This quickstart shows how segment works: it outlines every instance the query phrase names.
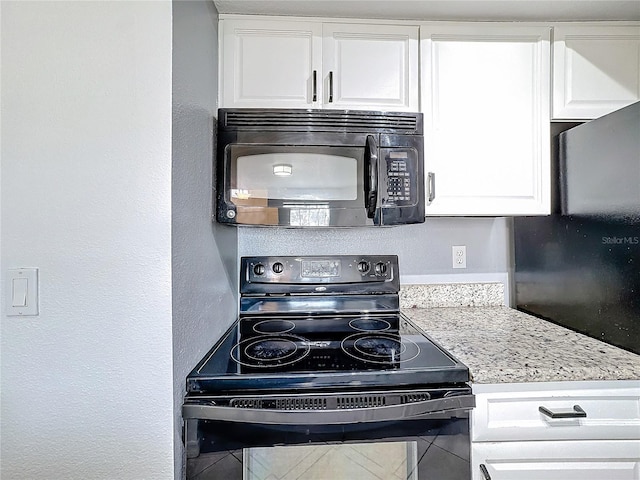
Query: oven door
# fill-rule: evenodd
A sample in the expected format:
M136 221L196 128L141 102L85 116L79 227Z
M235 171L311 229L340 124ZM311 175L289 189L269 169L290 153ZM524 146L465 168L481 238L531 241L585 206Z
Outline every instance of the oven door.
M243 393L223 395L187 394L183 407L189 478L201 480L209 478L288 478L283 473L305 469L306 459L315 458L313 470L307 471L301 478L419 478L460 479L469 478L469 412L475 405L475 399L468 384L456 384L448 386L389 390L299 393ZM367 469L381 459L383 463L374 468L386 474L381 476L361 476L360 467ZM396 472L392 477L386 469L392 465Z
M372 190L370 186L365 184L365 171L368 175L371 156L364 137L359 146L350 145L278 144L232 143L224 147L222 171L219 170L219 186L217 208L218 221L225 223L255 225L277 225L297 227L351 226L374 225L374 219L367 209L368 196L364 189Z
M443 411L430 413L403 420L370 421L339 424L322 424L314 421L315 414L307 411L310 424L304 421L276 424L186 418L187 480L228 479L302 478L309 479L413 479L436 478L440 480L459 480L470 479L470 455L469 406Z

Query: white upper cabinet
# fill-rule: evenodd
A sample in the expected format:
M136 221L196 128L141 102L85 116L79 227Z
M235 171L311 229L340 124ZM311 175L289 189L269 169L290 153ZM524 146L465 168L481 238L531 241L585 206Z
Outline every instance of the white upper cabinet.
M425 171L434 173L435 193L432 184L428 190L436 197L427 205L427 215L529 215L550 213L550 27L501 25L497 24L426 24L421 27L421 101L425 124Z
M553 118L558 120L591 119L596 118L623 107L640 99L640 23L636 24L615 25L609 24L580 23L576 24L558 24L554 28L553 56L554 60L553 87Z
M406 26L309 22L296 19L281 19L273 20L253 17L247 19L227 18L220 20L221 42L221 81L220 106L228 108L246 107L267 108L316 108L409 111L418 111L418 26Z
M396 111L418 110L418 27L407 26L349 24L323 24L323 70L324 84L323 107L327 108Z
M306 22L290 22L263 20L220 20L221 40L221 68L220 107L229 107L310 108L318 103L321 62L321 24Z

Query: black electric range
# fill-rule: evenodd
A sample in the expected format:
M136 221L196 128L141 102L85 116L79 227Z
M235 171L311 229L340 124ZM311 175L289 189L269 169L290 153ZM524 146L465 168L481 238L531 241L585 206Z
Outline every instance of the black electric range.
M183 411L187 457L197 457L202 449L219 449L230 443L237 447L315 441L308 435L340 431L339 438L344 438L345 427L358 425L358 430L384 427L388 435L390 422L403 422L402 435L408 433L407 422L420 419L463 417L476 404L469 383L469 369L416 327L400 312L398 260L396 256L324 256L320 257L246 257L241 259L240 316L188 376ZM221 441L221 430L234 437L229 441ZM287 430L286 439L274 432ZM207 429L216 439L205 439Z

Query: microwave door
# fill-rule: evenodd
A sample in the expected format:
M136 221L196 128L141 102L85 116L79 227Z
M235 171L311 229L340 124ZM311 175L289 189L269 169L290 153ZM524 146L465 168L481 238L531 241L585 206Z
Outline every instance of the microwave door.
M367 216L364 194L364 176L370 172L365 165L365 138L359 145L291 145L235 144L227 148L225 154L225 171L221 173L225 178L226 191L218 209L218 219L227 223L254 225L277 225L295 227L310 227L372 225L373 221Z

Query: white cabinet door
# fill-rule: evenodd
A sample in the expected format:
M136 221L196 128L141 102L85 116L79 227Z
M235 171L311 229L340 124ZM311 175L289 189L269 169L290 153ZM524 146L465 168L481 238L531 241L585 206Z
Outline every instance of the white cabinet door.
M553 87L553 118L563 120L596 118L640 100L640 24L629 26L621 26L606 24L561 24L554 28L553 54L554 58Z
M229 18L221 20L221 78L220 106L227 108L249 107L256 108L312 108L402 111L415 111L419 110L418 93L418 27L406 26L308 22L297 19L287 20L253 18L247 19Z
M323 28L323 85L324 89L323 108L395 111L418 111L418 27L407 26L350 24L324 23Z
M575 441L553 442L485 442L472 445L471 471L473 480L550 480L638 480L640 476L640 441ZM484 466L488 475L482 473L480 465Z
M426 24L421 27L421 73L422 109L425 121L425 155L426 171L435 173L435 198L427 207L427 215L510 215L550 213L550 126L549 122L550 56L550 28L488 24L464 25L440 25Z
M316 108L320 105L321 91L321 23L283 21L222 19L220 23L221 39L221 59L220 106L228 108L249 107L288 108Z
M590 382L538 383L498 386L496 391L491 391L490 385L474 386L476 397L476 407L472 413L472 442L493 441L548 440L640 440L640 381L614 382ZM584 417L562 418L551 418L540 411L540 407L556 413L576 414L574 409L576 405L584 411Z

